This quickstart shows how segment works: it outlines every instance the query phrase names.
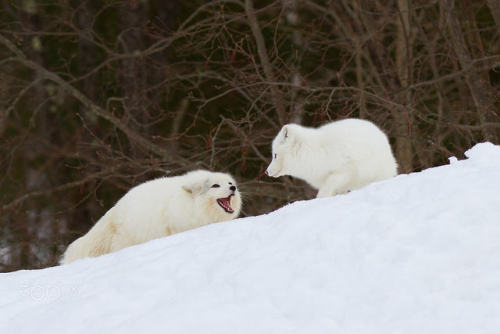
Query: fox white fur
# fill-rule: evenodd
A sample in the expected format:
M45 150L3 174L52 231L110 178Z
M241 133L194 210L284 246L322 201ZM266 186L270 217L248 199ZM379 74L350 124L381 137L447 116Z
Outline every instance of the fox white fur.
M241 206L241 198L234 179L228 174L197 170L180 176L160 178L143 183L133 188L128 192L84 235L70 244L63 256L60 264L66 264L84 257L94 257L153 239L170 235L212 223L230 220L238 216ZM229 200L231 212L218 203L217 199L224 199Z
M318 128L310 128L295 124L286 124L272 142L272 161L267 169L266 174L272 177L288 175L302 179L318 190L317 197L332 196L360 188L372 182L386 179L397 175L397 163L393 155L389 141L385 133L371 122L359 119L346 119L326 124Z

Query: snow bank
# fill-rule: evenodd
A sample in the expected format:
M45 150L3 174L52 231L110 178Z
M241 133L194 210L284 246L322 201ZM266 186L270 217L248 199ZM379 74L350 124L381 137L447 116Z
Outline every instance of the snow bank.
M377 183L343 196L297 202L266 215L216 224L133 247L95 259L85 259L66 266L37 270L0 274L0 333L342 333L500 333L500 147L485 142L466 152L467 160L450 159L451 164Z

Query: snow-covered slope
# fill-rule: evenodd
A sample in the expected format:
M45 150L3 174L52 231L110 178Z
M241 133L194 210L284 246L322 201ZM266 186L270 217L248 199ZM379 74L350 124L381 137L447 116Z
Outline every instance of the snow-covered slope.
M375 184L343 196L294 203L267 215L217 224L136 246L95 259L85 259L66 266L37 270L0 274L0 333L331 333L475 333L500 333L500 147L481 143L467 152L468 160L451 159L451 164Z

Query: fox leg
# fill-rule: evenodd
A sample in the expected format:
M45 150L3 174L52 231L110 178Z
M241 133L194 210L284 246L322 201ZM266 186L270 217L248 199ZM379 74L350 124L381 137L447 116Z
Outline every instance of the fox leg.
M334 172L330 174L325 180L325 181L319 190L316 197L318 198L323 197L327 197L345 193L351 190L346 188L348 184L351 179L352 175L349 171L344 171L342 172Z

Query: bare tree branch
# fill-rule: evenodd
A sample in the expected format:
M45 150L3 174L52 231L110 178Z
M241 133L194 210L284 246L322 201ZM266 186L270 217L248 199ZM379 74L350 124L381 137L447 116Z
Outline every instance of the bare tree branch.
M257 49L258 53L264 73L266 77L267 81L274 82L276 81L274 75L271 62L270 63L269 57L265 43L255 12L253 5L253 0L245 0L245 11L246 15L257 45ZM273 86L271 88L271 93L274 107L277 111L279 120L282 125L286 122L286 114L281 100L280 93L277 87Z
M498 121L498 117L494 105L494 99L495 93L485 78L477 72L473 71L468 71L465 75L467 84L473 97L479 117L480 123L483 124L494 121ZM450 34L450 38L462 69L466 69L473 66L473 61L467 46L460 26L460 22L457 16L455 6L455 0L441 0L441 5L446 14L446 19L448 30ZM483 126L482 131L484 138L489 141L496 142L496 134L487 127Z
M0 35L0 42L16 55L19 62L37 72L41 77L52 81L56 83L84 105L87 109L96 115L110 122L125 133L129 137L131 141L138 144L148 151L156 154L166 161L173 162L179 162L179 159L173 159L169 156L169 152L163 148L153 143L134 131L132 130L117 118L99 106L94 103L78 90L55 73L48 70L36 63L27 59L20 49L19 49L12 43L2 35Z

